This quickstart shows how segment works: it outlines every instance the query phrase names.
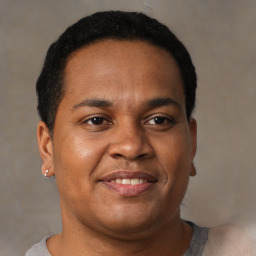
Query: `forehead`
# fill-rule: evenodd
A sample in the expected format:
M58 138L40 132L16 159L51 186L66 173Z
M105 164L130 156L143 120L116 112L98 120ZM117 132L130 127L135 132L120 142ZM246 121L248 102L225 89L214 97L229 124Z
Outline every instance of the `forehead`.
M100 94L103 96L109 94L112 89L116 94L121 91L122 98L140 96L159 94L174 94L184 97L182 81L177 63L171 55L166 50L143 41L129 41L105 40L82 48L73 53L66 66L64 75L65 87L65 94L78 94L79 97L83 91L87 97L95 97Z
M148 66L156 64L158 68L155 68L155 71L159 70L159 63L160 63L171 69L175 65L178 71L178 65L172 56L170 52L160 46L156 46L148 42L139 40L126 40L104 39L106 40L99 41L87 46L81 48L72 53L68 60L65 70L66 72L76 68L78 63L79 67L82 61L85 65L87 61L87 68L95 68L94 63L98 66L100 61L104 65L106 63L105 68L113 63L112 60L116 61L118 60L122 62L126 65L129 64L127 61L133 58L139 59L148 62ZM132 63L135 65L137 63Z

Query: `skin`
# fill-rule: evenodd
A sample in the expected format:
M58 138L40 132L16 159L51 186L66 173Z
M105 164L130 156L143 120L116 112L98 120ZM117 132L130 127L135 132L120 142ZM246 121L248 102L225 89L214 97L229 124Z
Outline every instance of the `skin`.
M65 67L65 94L58 108L52 138L44 122L38 124L38 139L39 149L43 162L42 171L49 169L48 176L55 175L59 191L64 232L47 240L48 249L52 255L182 255L189 246L192 235L192 228L180 219L180 205L188 185L189 175L195 175L193 160L196 150L196 123L194 119L187 120L185 106L185 97L179 70L175 61L170 54L161 48L139 41L123 41L105 40L75 51ZM143 192L127 195L108 186L101 180L117 171L132 173L140 171L155 178Z

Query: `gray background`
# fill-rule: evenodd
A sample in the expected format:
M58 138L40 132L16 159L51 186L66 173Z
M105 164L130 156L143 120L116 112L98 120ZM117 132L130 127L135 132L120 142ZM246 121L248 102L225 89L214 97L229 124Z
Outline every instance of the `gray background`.
M44 236L58 232L61 227L57 191L53 180L43 178L40 171L41 165L36 142L36 127L38 120L36 109L35 83L40 71L47 48L65 28L82 17L97 11L115 9L134 11L142 11L158 19L168 25L184 43L191 54L198 73L198 95L195 116L198 122L198 150L196 160L197 176L191 179L189 188L182 209L182 216L201 225L216 226L233 223L249 227L254 231L255 221L255 186L256 132L255 98L256 90L255 82L256 66L256 1L244 0L151 0L146 1L138 0L54 0L0 0L0 139L0 256L24 255L25 250Z

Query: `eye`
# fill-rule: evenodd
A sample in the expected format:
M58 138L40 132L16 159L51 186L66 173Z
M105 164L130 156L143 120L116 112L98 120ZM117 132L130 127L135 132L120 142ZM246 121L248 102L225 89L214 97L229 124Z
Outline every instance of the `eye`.
M107 118L102 116L93 116L91 117L86 119L81 123L83 128L88 130L91 131L102 131L107 129L111 127L112 126L112 122Z
M93 117L89 119L84 122L91 125L101 125L105 122L103 121L107 121L102 117Z
M160 116L157 116L153 118L148 121L147 124L152 125L169 125L174 123L172 119L170 118L168 118Z
M149 124L155 124L160 125L165 123L166 119L167 118L161 117L154 117L153 119L149 120Z

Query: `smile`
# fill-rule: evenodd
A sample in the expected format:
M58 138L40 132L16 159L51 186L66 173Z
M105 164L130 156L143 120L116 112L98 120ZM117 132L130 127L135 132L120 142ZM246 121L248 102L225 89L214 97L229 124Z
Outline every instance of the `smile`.
M147 180L146 179L138 178L129 179L125 178L124 179L118 178L116 179L114 179L110 181L112 183L116 183L126 185L136 185L140 184L147 183Z
M157 179L153 176L149 174L144 172L124 171L116 171L107 175L98 181L105 185L105 187L109 190L122 196L129 197L134 197L151 190L155 185L157 183Z

